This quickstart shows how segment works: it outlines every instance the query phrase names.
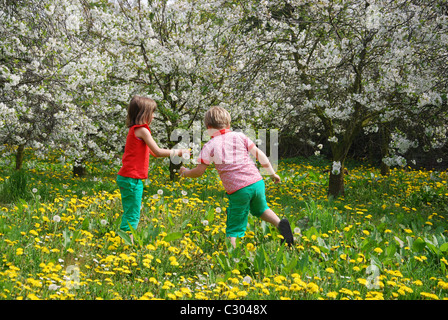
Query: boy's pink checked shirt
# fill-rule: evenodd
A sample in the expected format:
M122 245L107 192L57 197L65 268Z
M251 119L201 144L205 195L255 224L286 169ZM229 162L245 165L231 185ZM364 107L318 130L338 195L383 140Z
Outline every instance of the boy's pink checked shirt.
M199 155L198 163L209 165L209 164L214 163L226 191L229 194L233 193L238 190L249 185L262 180L262 176L251 157L249 152L255 145L247 136L240 132L233 132L226 128L215 133L212 137L203 147Z

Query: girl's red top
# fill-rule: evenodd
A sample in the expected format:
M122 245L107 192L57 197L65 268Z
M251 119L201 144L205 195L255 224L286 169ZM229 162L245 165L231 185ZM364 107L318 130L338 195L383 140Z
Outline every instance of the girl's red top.
M137 179L144 179L148 178L149 158L150 150L145 141L135 136L134 132L136 128L143 127L147 128L151 132L148 124L143 124L141 125L135 125L129 128L128 134L126 139L125 150L122 159L122 166L118 173L121 176Z

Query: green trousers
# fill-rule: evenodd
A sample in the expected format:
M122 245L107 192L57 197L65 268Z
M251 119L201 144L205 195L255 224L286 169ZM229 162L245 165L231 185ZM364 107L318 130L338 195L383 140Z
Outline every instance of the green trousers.
M117 175L117 183L120 189L123 209L123 213L121 222L120 229L126 231L130 231L129 224L136 230L140 219L140 214L143 191L143 183L141 179L136 179Z
M270 207L268 207L265 195L265 184L263 179L236 191L231 194L227 194L229 201L227 212L226 233L227 237L244 237L248 221L248 214L251 213L254 217L259 217Z

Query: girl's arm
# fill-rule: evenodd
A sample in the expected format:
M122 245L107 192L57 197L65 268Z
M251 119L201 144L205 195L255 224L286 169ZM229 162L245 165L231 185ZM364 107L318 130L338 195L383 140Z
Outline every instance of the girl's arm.
M250 149L250 153L259 161L262 167L266 169L271 178L275 183L279 183L281 181L280 177L276 174L268 158L265 154L265 153L255 146Z
M202 176L207 168L207 165L200 163L202 164L198 164L196 167L192 169L188 169L184 167L181 167L179 173L180 171L180 175L183 176L191 178L196 178Z
M178 156L182 156L183 152L184 153L190 152L186 149L174 149L172 150L159 148L157 144L150 133L148 129L144 127L140 127L135 129L135 136L142 139L148 146L150 149L152 155L156 157L170 157L170 156L174 151L174 155Z

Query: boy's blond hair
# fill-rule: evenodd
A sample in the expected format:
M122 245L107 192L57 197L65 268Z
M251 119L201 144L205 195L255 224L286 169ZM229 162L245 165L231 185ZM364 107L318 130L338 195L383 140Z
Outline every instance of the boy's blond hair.
M231 117L229 112L223 108L218 106L214 106L209 109L206 113L204 119L204 123L207 128L210 127L216 129L222 129L230 127Z

